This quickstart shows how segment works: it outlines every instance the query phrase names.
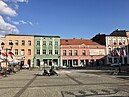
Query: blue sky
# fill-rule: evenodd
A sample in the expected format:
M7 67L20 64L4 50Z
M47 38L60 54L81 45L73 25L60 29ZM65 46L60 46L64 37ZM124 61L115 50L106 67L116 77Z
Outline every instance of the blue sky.
M19 25L14 24L18 29L20 34L33 34L52 35L58 35L62 37L60 38L90 38L94 36L96 34L101 32L102 33L108 34L117 28L129 30L129 8L128 3L129 5L129 0L29 0L28 3L17 3L19 7L16 11L18 15L14 17L11 17L11 21L18 21L23 20L27 22L28 20L28 25L27 23L23 23ZM11 2L7 2L8 5ZM5 17L7 16L2 16Z

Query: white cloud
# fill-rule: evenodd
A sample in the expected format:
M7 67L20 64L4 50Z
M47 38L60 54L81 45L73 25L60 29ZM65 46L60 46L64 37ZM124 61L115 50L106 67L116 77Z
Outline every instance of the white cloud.
M32 27L33 23L29 21L27 21L21 20L17 22L18 21L14 21L10 18L13 17L17 16L17 12L16 11L19 7L18 3L28 3L29 0L0 0L0 32L5 33L14 33L12 32L18 33L19 31L15 25L26 24L31 25ZM10 23L5 22L6 19L6 21L7 21ZM3 17L5 18L5 20L4 21ZM1 15L2 15L4 16L2 17ZM13 24L10 24L11 23Z
M28 25L29 23L32 27L33 25L33 23L29 21L28 20Z
M16 26L15 26L4 21L3 17L1 15L0 17L0 32L7 33L13 33L14 32L18 33L19 31Z
M23 24L27 24L27 22L23 20L20 20L19 23Z
M7 21L11 21L11 18L7 16L6 19Z
M20 23L16 21L10 21L15 25L19 25Z
M15 0L18 2L24 2L28 3L28 0Z
M17 3L19 2L24 3L22 2L28 3L29 0L3 0L7 2L12 2Z
M11 16L16 16L17 15L16 11L10 8L6 3L1 0L0 1L0 14L3 14Z
M21 21L11 21L13 24L18 25L23 25L21 24L25 25L28 25L33 26L33 23L29 21L19 20Z
M19 5L18 4L14 4L14 9L16 9L16 11L19 7Z

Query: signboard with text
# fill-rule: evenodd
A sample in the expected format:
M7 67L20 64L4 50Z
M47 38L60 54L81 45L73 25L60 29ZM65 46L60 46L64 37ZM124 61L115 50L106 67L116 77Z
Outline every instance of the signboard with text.
M90 49L90 55L105 55L105 50L103 49Z

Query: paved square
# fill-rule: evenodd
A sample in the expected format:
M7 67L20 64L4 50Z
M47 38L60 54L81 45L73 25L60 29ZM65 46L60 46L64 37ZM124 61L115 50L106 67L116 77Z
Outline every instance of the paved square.
M128 97L129 95L129 87L128 89L129 84L129 80L126 80L118 78L108 75L100 75L89 73L85 73L73 71L69 72L59 72L59 76L38 76L34 75L39 71L35 70L30 70L32 71L26 70L22 70L22 71L15 73L17 74L10 75L7 77L0 79L0 97L111 97L115 96Z

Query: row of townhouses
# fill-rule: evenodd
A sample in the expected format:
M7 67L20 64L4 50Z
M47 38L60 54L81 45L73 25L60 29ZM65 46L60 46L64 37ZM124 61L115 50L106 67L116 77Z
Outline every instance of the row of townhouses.
M74 39L76 38L70 39L60 39L60 36L52 36L32 35L28 35L12 34L8 34L3 37L0 38L0 45L1 43L0 52L0 65L5 64L2 60L3 53L6 52L6 53L11 51L13 53L12 62L20 64L20 66L22 66L26 64L30 65L31 67L50 66L70 67L74 67L83 66L83 67L90 66L96 66L100 65L100 66L116 64L126 65L129 64L129 58L128 54L129 50L128 51L129 37L129 32L125 30L120 30L118 29L114 31L109 35L101 34L100 33L96 35L91 39ZM10 45L12 42L13 44L12 48L10 50Z

